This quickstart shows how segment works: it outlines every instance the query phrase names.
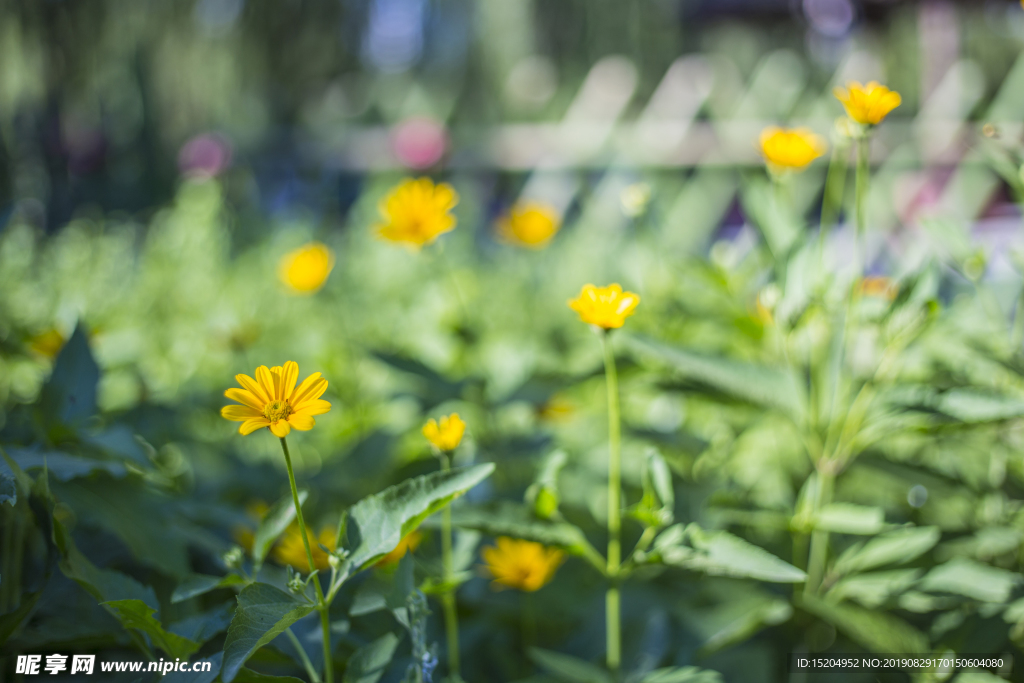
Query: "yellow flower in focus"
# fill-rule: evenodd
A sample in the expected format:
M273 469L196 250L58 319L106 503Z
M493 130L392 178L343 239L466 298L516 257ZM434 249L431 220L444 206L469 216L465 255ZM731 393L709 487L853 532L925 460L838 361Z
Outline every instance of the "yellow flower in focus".
M381 567L396 563L402 559L408 552L414 552L422 542L423 538L422 532L418 530L414 530L402 538L396 548L381 558L376 564L377 567Z
M624 324L625 318L631 315L641 299L637 294L630 292L624 292L619 284L615 283L605 287L597 287L592 284L588 284L583 287L578 298L568 301L569 307L576 311L583 322L597 326L607 330L620 327Z
M422 427L422 433L435 447L444 452L453 451L460 443L465 432L466 424L456 412L448 416L443 416L439 420L431 419Z
M762 153L769 166L776 170L801 170L827 151L827 144L824 139L806 128L790 129L784 129L773 126L765 129L760 136L760 145Z
M317 291L323 286L334 266L334 254L327 246L319 242L312 242L286 254L280 261L279 270L279 276L282 282L296 293L305 294L311 294Z
M308 560L298 524L293 522L286 530L273 550L273 558L282 565L289 565L301 572L306 572L309 568ZM307 528L307 536L315 568L323 571L330 569L329 554L318 546L323 545L331 551L336 550L336 540L335 530L328 527L321 530L318 537L314 537L311 531Z
M449 213L457 204L460 198L450 184L442 183L435 185L431 179L425 177L417 179L406 179L394 188L380 203L379 210L384 222L377 225L377 232L383 238L393 242L406 243L418 248L431 243L440 235L454 229L457 220Z
M54 328L50 328L32 337L29 341L29 346L31 350L40 355L51 359L56 357L62 348L66 340L62 334Z
M222 408L221 415L226 419L243 423L238 430L244 436L263 427L269 427L274 435L282 438L289 434L292 428L303 431L312 429L315 425L314 416L326 413L331 409L331 403L320 398L327 388L327 380L322 378L320 373L311 374L296 388L298 365L291 360L283 365L270 368L262 365L255 370L256 379L244 374L236 375L236 379L243 388L230 388L224 392L226 397L243 405L230 405Z
M561 228L561 219L556 209L549 205L537 202L521 202L512 207L509 213L498 222L498 234L505 241L520 246L535 249L543 249Z
M875 81L871 81L865 86L857 82L849 82L846 88L838 87L834 89L833 94L843 105L849 117L862 125L877 125L894 109L901 105L901 97L898 93Z
M552 580L556 571L564 560L564 552L558 549L546 547L540 543L506 537L498 537L496 546L490 546L483 549L482 554L486 567L494 579L494 588L508 587L527 592L537 591Z

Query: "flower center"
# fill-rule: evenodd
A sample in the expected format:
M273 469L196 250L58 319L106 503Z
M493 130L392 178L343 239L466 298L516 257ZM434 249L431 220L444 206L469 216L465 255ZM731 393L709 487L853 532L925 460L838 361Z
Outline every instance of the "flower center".
M287 400L276 400L267 403L264 409L264 416L272 423L285 419L291 414L291 406Z

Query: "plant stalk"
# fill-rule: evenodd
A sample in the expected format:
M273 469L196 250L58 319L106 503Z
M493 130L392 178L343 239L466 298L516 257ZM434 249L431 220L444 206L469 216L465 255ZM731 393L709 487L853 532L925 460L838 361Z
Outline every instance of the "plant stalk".
M829 540L829 532L815 529L811 534L808 558L807 581L805 586L804 595L810 595L816 593L819 589L823 578ZM818 468L818 489L814 512L818 512L831 503L834 489L834 474L828 461L823 460Z
M313 582L317 599L317 608L320 613L323 636L324 670L324 679L326 683L333 683L333 667L331 641L329 612L320 583L319 576L315 576ZM287 443L285 437L280 437L285 459L299 529L307 556L310 573L316 572L316 568L312 555L297 490L293 468Z
M849 149L848 144L837 144L833 149L826 178L825 187L823 196L819 230L819 262L822 255L827 235L835 224L838 218L839 208L842 204L843 196L846 182L847 164Z
M446 639L448 655L449 675L453 680L461 680L460 667L458 620L454 583L453 553L452 549L453 541L451 510L450 506L446 506L442 513L442 546L443 582L446 588L442 596L445 618ZM451 467L451 453L441 453L441 471L448 472Z
M621 437L618 384L614 355L609 337L609 331L605 330L602 335L608 402L609 437L607 574L611 583L606 594L606 633L607 667L617 673L621 663L621 600L619 584L619 574L621 559Z
M870 140L866 132L857 141L857 156L855 180L856 228L855 245L857 276L861 276L867 267L866 240L866 203L870 171L869 162Z

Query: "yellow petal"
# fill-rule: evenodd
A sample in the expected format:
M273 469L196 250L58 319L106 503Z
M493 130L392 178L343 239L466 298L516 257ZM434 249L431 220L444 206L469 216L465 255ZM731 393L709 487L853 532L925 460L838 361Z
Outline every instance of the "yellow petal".
M293 407L301 405L307 402L316 400L325 392L328 386L327 380L319 376L320 373L316 373L312 377L312 381L308 377L293 395L290 402Z
M287 361L283 367L281 374L281 394L279 398L286 400L290 398L297 382L298 370L298 365L293 361Z
M268 398L268 402L277 400L277 380L271 369L264 365L260 365L256 370L256 378Z
M225 391L224 395L228 398L250 407L262 413L264 405L260 400L249 391L242 389L234 388L230 388Z
M270 429L275 436L282 438L288 435L291 430L291 426L287 420L279 420L271 424L270 425Z
M237 405L230 405L222 407L221 411L222 417L234 421L243 421L255 418L262 417L262 413L247 406Z
M247 435L261 428L269 426L269 421L262 417L246 420L239 428L239 433L243 435Z
M292 428L302 431L307 431L312 429L316 425L313 416L304 413L302 414L296 414L294 413L289 416L288 421Z
M292 414L298 414L312 416L320 415L331 411L331 405L328 401L322 400L306 401L300 406L293 409Z
M243 387L265 404L272 400L258 381L247 375L243 374L237 374L236 380Z

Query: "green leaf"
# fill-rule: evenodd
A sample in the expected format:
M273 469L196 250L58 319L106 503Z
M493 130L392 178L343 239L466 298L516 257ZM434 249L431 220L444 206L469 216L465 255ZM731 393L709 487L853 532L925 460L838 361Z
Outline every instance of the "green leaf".
M14 609L4 614L0 615L0 643L5 643L12 633L16 630L32 611L42 592L23 593L20 604Z
M56 360L50 377L41 389L38 406L45 420L50 421L56 419L60 424L69 425L83 421L96 413L97 399L97 387L99 379L99 368L90 350L83 323L79 322L70 338L61 350Z
M173 633L165 631L159 621L152 616L157 611L141 601L131 599L104 602L100 604L121 622L124 627L138 630L148 634L154 646L162 650L172 658L186 659L200 648L200 644Z
M656 556L665 564L718 576L749 578L778 583L798 583L806 580L806 573L761 548L724 531L707 532L692 524L683 530L681 525L672 526L658 538L655 545ZM692 549L680 544L684 537L689 539Z
M864 543L855 544L842 553L835 563L834 571L844 575L892 564L903 564L911 561L928 551L937 543L941 535L938 527L910 527L887 532Z
M452 522L454 526L475 530L491 536L508 536L537 542L550 546L561 547L573 554L582 554L587 541L581 529L567 522L541 519L535 516L529 506L510 501L496 501L480 505L466 505L452 511Z
M152 588L138 583L135 579L114 570L96 568L70 541L70 537L57 542L58 548L64 548L64 556L59 565L64 574L79 584L99 602L126 600L136 600L156 609L159 603ZM55 518L55 537L62 524Z
M442 472L437 472L410 479L361 500L350 508L347 527L349 537L353 539L350 560L353 567L359 570L367 567L395 548L406 534L417 528L422 521L480 482L493 472L494 465L489 463Z
M556 677L569 683L612 683L613 679L606 670L589 662L568 655L532 647L529 652L530 658L539 666Z
M832 624L843 633L873 653L922 653L930 651L927 637L905 621L891 615L844 603L840 604L832 604L815 597L805 595L801 600L801 607L818 617Z
M348 661L342 683L377 683L391 661L400 639L392 633L388 633L357 650Z
M725 358L705 355L681 348L673 347L641 335L630 335L626 337L628 344L640 353L654 358L672 367L688 379L698 382L734 398L757 405L779 409L793 417L802 415L804 399L794 376L783 369L743 362Z
M253 543L252 554L254 560L257 565L262 564L272 546L277 539L295 519L296 515L293 498L290 493L272 506L263 517L255 534ZM308 491L300 490L298 494L300 506L304 504L308 496Z
M1007 601L1013 588L1020 582L1020 575L1006 570L979 563L971 559L958 557L934 568L921 580L918 589L934 593L952 593L981 601L999 603Z
M1024 416L1024 399L971 389L952 389L938 396L936 408L943 413L963 422L974 423L997 421Z
M263 674L247 668L243 668L239 670L234 679L238 683L305 683L301 679L290 676L279 676Z
M298 602L289 595L267 584L253 583L241 591L237 598L238 606L228 630L224 646L224 660L222 674L223 683L230 683L251 655L299 619L311 613L315 608L314 604Z
M847 503L832 503L819 510L814 517L813 525L815 529L839 533L866 535L878 534L884 528L884 511L878 507L869 507Z
M651 671L640 679L640 683L719 683L723 680L721 674L716 671L702 669L695 667L670 667Z
M226 602L219 604L204 612L187 617L171 624L166 630L199 643L203 643L224 632L230 624L233 614L233 605ZM218 661L218 671L220 665Z
M183 581L176 587L171 596L171 603L175 604L209 592L215 589L245 584L247 580L236 574L231 574L221 577L199 574L192 574Z
M907 569L865 573L852 576L838 581L828 592L829 599L834 601L853 600L868 608L875 609L879 608L895 596L902 593L912 586L920 575L921 571L914 569Z
M128 473L122 462L82 457L58 451L40 451L32 449L10 448L8 452L10 457L25 471L41 471L45 466L50 476L56 481L66 481L91 475L95 472L105 472L116 478L122 478Z

